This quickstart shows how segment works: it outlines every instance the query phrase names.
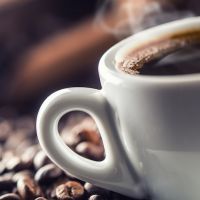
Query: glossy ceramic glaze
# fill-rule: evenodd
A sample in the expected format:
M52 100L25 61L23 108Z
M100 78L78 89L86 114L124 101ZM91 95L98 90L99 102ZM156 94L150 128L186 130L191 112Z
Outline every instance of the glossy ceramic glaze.
M119 72L115 69L113 61L119 49L129 46L133 47L140 43L165 34L200 28L200 18L196 17L167 24L139 33L119 43L106 52L101 59L99 66L99 71L102 87L100 91L94 89L84 88L71 88L58 91L46 99L40 109L37 120L37 132L40 143L51 159L63 169L81 179L123 194L135 197L141 198L150 193L153 199L160 200L200 200L200 192L199 188L200 182L200 133L200 74L171 76L162 77L156 76L133 76ZM82 110L87 112L93 116L100 130L105 148L106 156L105 160L98 162L86 159L78 155L68 148L61 139L58 133L57 127L59 119L67 112L73 110Z

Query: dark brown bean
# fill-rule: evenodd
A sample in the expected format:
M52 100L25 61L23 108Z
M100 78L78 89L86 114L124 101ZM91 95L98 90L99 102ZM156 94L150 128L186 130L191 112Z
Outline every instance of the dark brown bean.
M97 145L99 145L100 144L101 138L97 127L95 122L94 121L91 117L86 117L80 124L81 127L82 125L82 132L84 132L84 135L83 133L85 140L86 141L90 142Z
M75 151L76 149L76 152L85 157L90 159L98 161L103 160L104 156L104 150L102 146L98 146L93 144L94 143L87 142L83 142L77 145Z
M0 143L0 174L2 174L0 177L0 200L2 196L7 200L12 197L17 196L17 200L58 200L67 199L74 200L79 199L84 200L88 199L91 200L95 199L128 200L130 199L119 194L108 191L92 185L85 184L86 191L85 191L81 181L76 179L68 174L66 175L54 165L50 161L46 156L44 152L42 152L38 144L34 145L36 141L36 136L34 128L31 124L33 122L18 118L18 122L14 121L14 126L11 122L4 120L11 126L10 131ZM94 122L91 118L86 118L74 126L75 127L64 133L65 136L70 135L71 139L74 140L74 144L76 148L76 151L91 159L100 160L104 158L104 152L99 133ZM42 185L38 185L37 181L41 184ZM0 133L1 131L1 124L0 126ZM10 173L7 173L8 169ZM44 195L42 192L43 189ZM29 170L22 170L27 169Z
M57 167L53 164L49 164L47 165L46 165L41 168L36 172L35 176L35 180L40 184L50 184L61 176L63 173L61 169Z
M6 164L6 169L9 171L18 171L22 170L27 169L30 167L29 163L26 163L22 161L19 157L15 156L13 156Z
M15 182L17 182L19 179L28 177L32 177L33 175L31 171L29 170L25 170L21 171L13 175L12 180Z
M61 134L62 137L66 145L73 149L75 148L78 143L80 143L81 139L80 141L80 138L77 137L76 139L70 131L70 133L66 132L63 131Z
M73 148L81 142L86 141L99 145L101 140L100 136L97 129L96 125L92 119L91 118L87 118L83 120L82 121L82 122L76 125L72 128L70 130L68 129L63 129L63 131L61 133L62 136L67 145Z
M71 132L66 135L65 140L66 144L69 146L74 147L80 143L81 142L87 141L98 145L100 142L100 136L96 133L97 132L92 130L86 129L82 129L82 126L80 130L79 131L79 127L72 129Z
M40 151L36 154L34 159L33 162L35 169L38 169L45 165L50 163L50 161L46 154L41 150L42 151Z
M33 144L33 141L29 139L25 139L16 147L15 151L17 155L22 155L25 151L27 149Z
M109 196L110 191L109 193L109 191L102 188L101 188L89 183L85 183L84 185L84 189L86 190L89 195L96 195Z
M18 169L20 169L21 163L21 159L18 157L14 157L14 156L6 163L6 167L8 171L12 171L13 170L14 171Z
M69 181L64 184L60 185L56 188L56 197L60 200L68 200L79 199L83 197L84 195L84 190L83 186L79 183L74 181Z
M57 199L56 194L56 188L60 185L64 184L69 180L65 175L63 176L59 179L54 182L52 183L54 184L48 185L48 187L46 189L46 197L48 197L48 199Z
M0 195L0 200L20 200L20 197L16 194L12 193L8 193L6 194L5 194L1 196Z
M18 180L17 184L17 188L18 192L22 199L26 199L33 200L38 197L43 196L41 189L33 179L29 177L25 177L27 178L22 178Z
M27 149L26 148L26 152L25 150L21 157L22 161L26 163L30 163L28 164L33 165L33 160L35 156L39 150L39 146L38 145L34 145L32 146Z

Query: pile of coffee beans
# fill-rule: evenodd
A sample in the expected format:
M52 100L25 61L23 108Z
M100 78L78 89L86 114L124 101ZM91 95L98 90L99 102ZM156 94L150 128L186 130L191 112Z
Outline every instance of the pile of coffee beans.
M52 163L46 155L41 149L38 143L35 128L35 120L31 117L23 117L15 119L0 119L0 200L71 200L128 200L129 198L121 195L98 187L89 183L79 180L64 172ZM67 145L76 152L83 156L93 160L99 161L104 159L104 150L101 139L96 126L94 122L91 118L79 115L73 115L60 125L60 132L61 136Z

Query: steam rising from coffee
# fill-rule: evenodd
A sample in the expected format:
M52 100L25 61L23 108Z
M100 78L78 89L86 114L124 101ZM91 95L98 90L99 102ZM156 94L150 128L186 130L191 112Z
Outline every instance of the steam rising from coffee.
M172 0L130 0L106 0L104 4L100 7L97 13L95 23L107 32L113 34L117 37L121 38L122 37L127 36L142 30L156 25L175 20L189 17L194 16L193 12L185 9L181 10L177 9L174 3L172 3ZM111 12L112 20L109 21L107 17ZM167 1L167 6L163 6L163 1Z

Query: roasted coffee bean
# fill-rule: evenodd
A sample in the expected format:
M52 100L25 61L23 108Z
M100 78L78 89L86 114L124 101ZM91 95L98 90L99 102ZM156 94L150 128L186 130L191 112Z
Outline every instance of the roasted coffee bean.
M32 177L33 175L31 171L29 170L25 170L21 171L13 175L12 180L15 182L17 182L19 179L28 177Z
M66 137L65 135L64 140L68 146L73 147L74 147L80 143L81 142L87 141L98 145L100 142L100 137L97 133L97 132L92 130L86 129L82 129L84 128L77 126L79 127L76 127L69 132L71 133L63 133L61 134L66 134Z
M97 126L94 120L90 117L86 117L78 124L83 127L91 130L99 132L98 131Z
M33 162L35 169L38 169L44 166L45 165L50 163L50 161L46 154L41 150L42 151L40 151L36 154L34 159Z
M91 196L90 196L89 200L109 200L103 196L97 195L93 195Z
M84 183L70 175L66 174L54 165L51 162L37 144L35 130L31 121L19 118L19 120L12 122L6 121L10 127L10 131L0 143L0 200L1 198L19 200L60 200L64 199L77 200L91 200L95 199L112 200L128 200L132 199L116 193L108 191L87 183L83 186ZM74 142L76 151L87 157L94 160L102 160L104 157L104 151L100 136L93 120L90 118L83 119L83 117L74 127L69 129L63 136L73 134L69 137L76 142ZM85 186L87 191L83 190ZM75 122L77 120L72 117ZM1 128L1 121L0 123L0 130Z
M81 126L83 127L83 131L81 132L84 132L85 141L87 141L97 145L99 145L101 141L101 138L97 127L95 122L94 121L91 117L87 117L80 123L80 127Z
M64 176L63 176L61 178L53 182L53 184L49 185L47 185L47 187L45 191L46 191L46 197L49 199L57 199L56 194L56 188L61 185L66 183L66 182L70 180L66 177Z
M12 179L13 174L11 173L7 173L1 176L0 177L0 192L5 191L3 190L10 191L13 189L13 188L15 184L13 180Z
M20 198L17 194L11 193L7 193L9 194L5 194L1 196L0 195L0 200L20 200Z
M15 156L16 157L12 157L6 164L6 169L9 171L18 171L22 170L30 168L29 167L29 163L26 163L22 161L19 157Z
M6 167L8 171L12 171L13 170L14 171L18 169L18 171L21 167L21 159L18 157L13 157L15 156L11 157L11 159L6 163Z
M21 157L22 161L26 163L30 163L30 165L33 165L33 160L35 156L39 150L39 146L38 145L34 145L32 146L27 149L26 150L22 155Z
M25 151L27 149L31 146L32 146L33 143L34 142L28 139L26 139L22 141L21 144L20 144L16 147L15 151L17 155L22 155Z
M56 197L60 200L68 200L79 199L83 197L84 195L84 190L83 186L79 183L74 181L69 181L64 184L60 185L56 188Z
M78 143L80 143L80 141L81 141L79 137L75 138L72 132L68 133L70 132L66 132L66 130L63 130L61 134L61 136L64 141L66 145L73 149L75 148Z
M97 195L108 196L110 195L110 192L102 188L101 188L89 183L85 183L84 185L84 189L86 190L89 195L95 195L93 194Z
M84 129L80 131L78 135L80 135L82 137L82 141L87 141L97 145L100 144L100 136L97 132L96 130L91 130L88 128L89 129Z
M61 133L62 136L64 140L67 145L73 148L81 142L86 141L90 142L94 144L100 144L101 139L97 129L96 125L92 119L88 117L84 119L80 122L81 123L75 125L71 128L64 128Z
M61 169L57 167L53 164L50 164L46 165L41 168L37 171L35 175L35 180L40 184L44 184L42 183L49 184L53 181L54 181L60 177L63 173Z
M103 150L102 146L98 146L93 144L94 143L87 142L83 142L77 145L75 151L76 149L76 152L85 157L96 161L99 161L103 160L104 156L104 148Z
M17 188L18 192L22 199L26 199L33 200L38 197L43 196L42 191L40 187L38 185L33 179L29 177L24 177L26 178L20 178L17 183Z

